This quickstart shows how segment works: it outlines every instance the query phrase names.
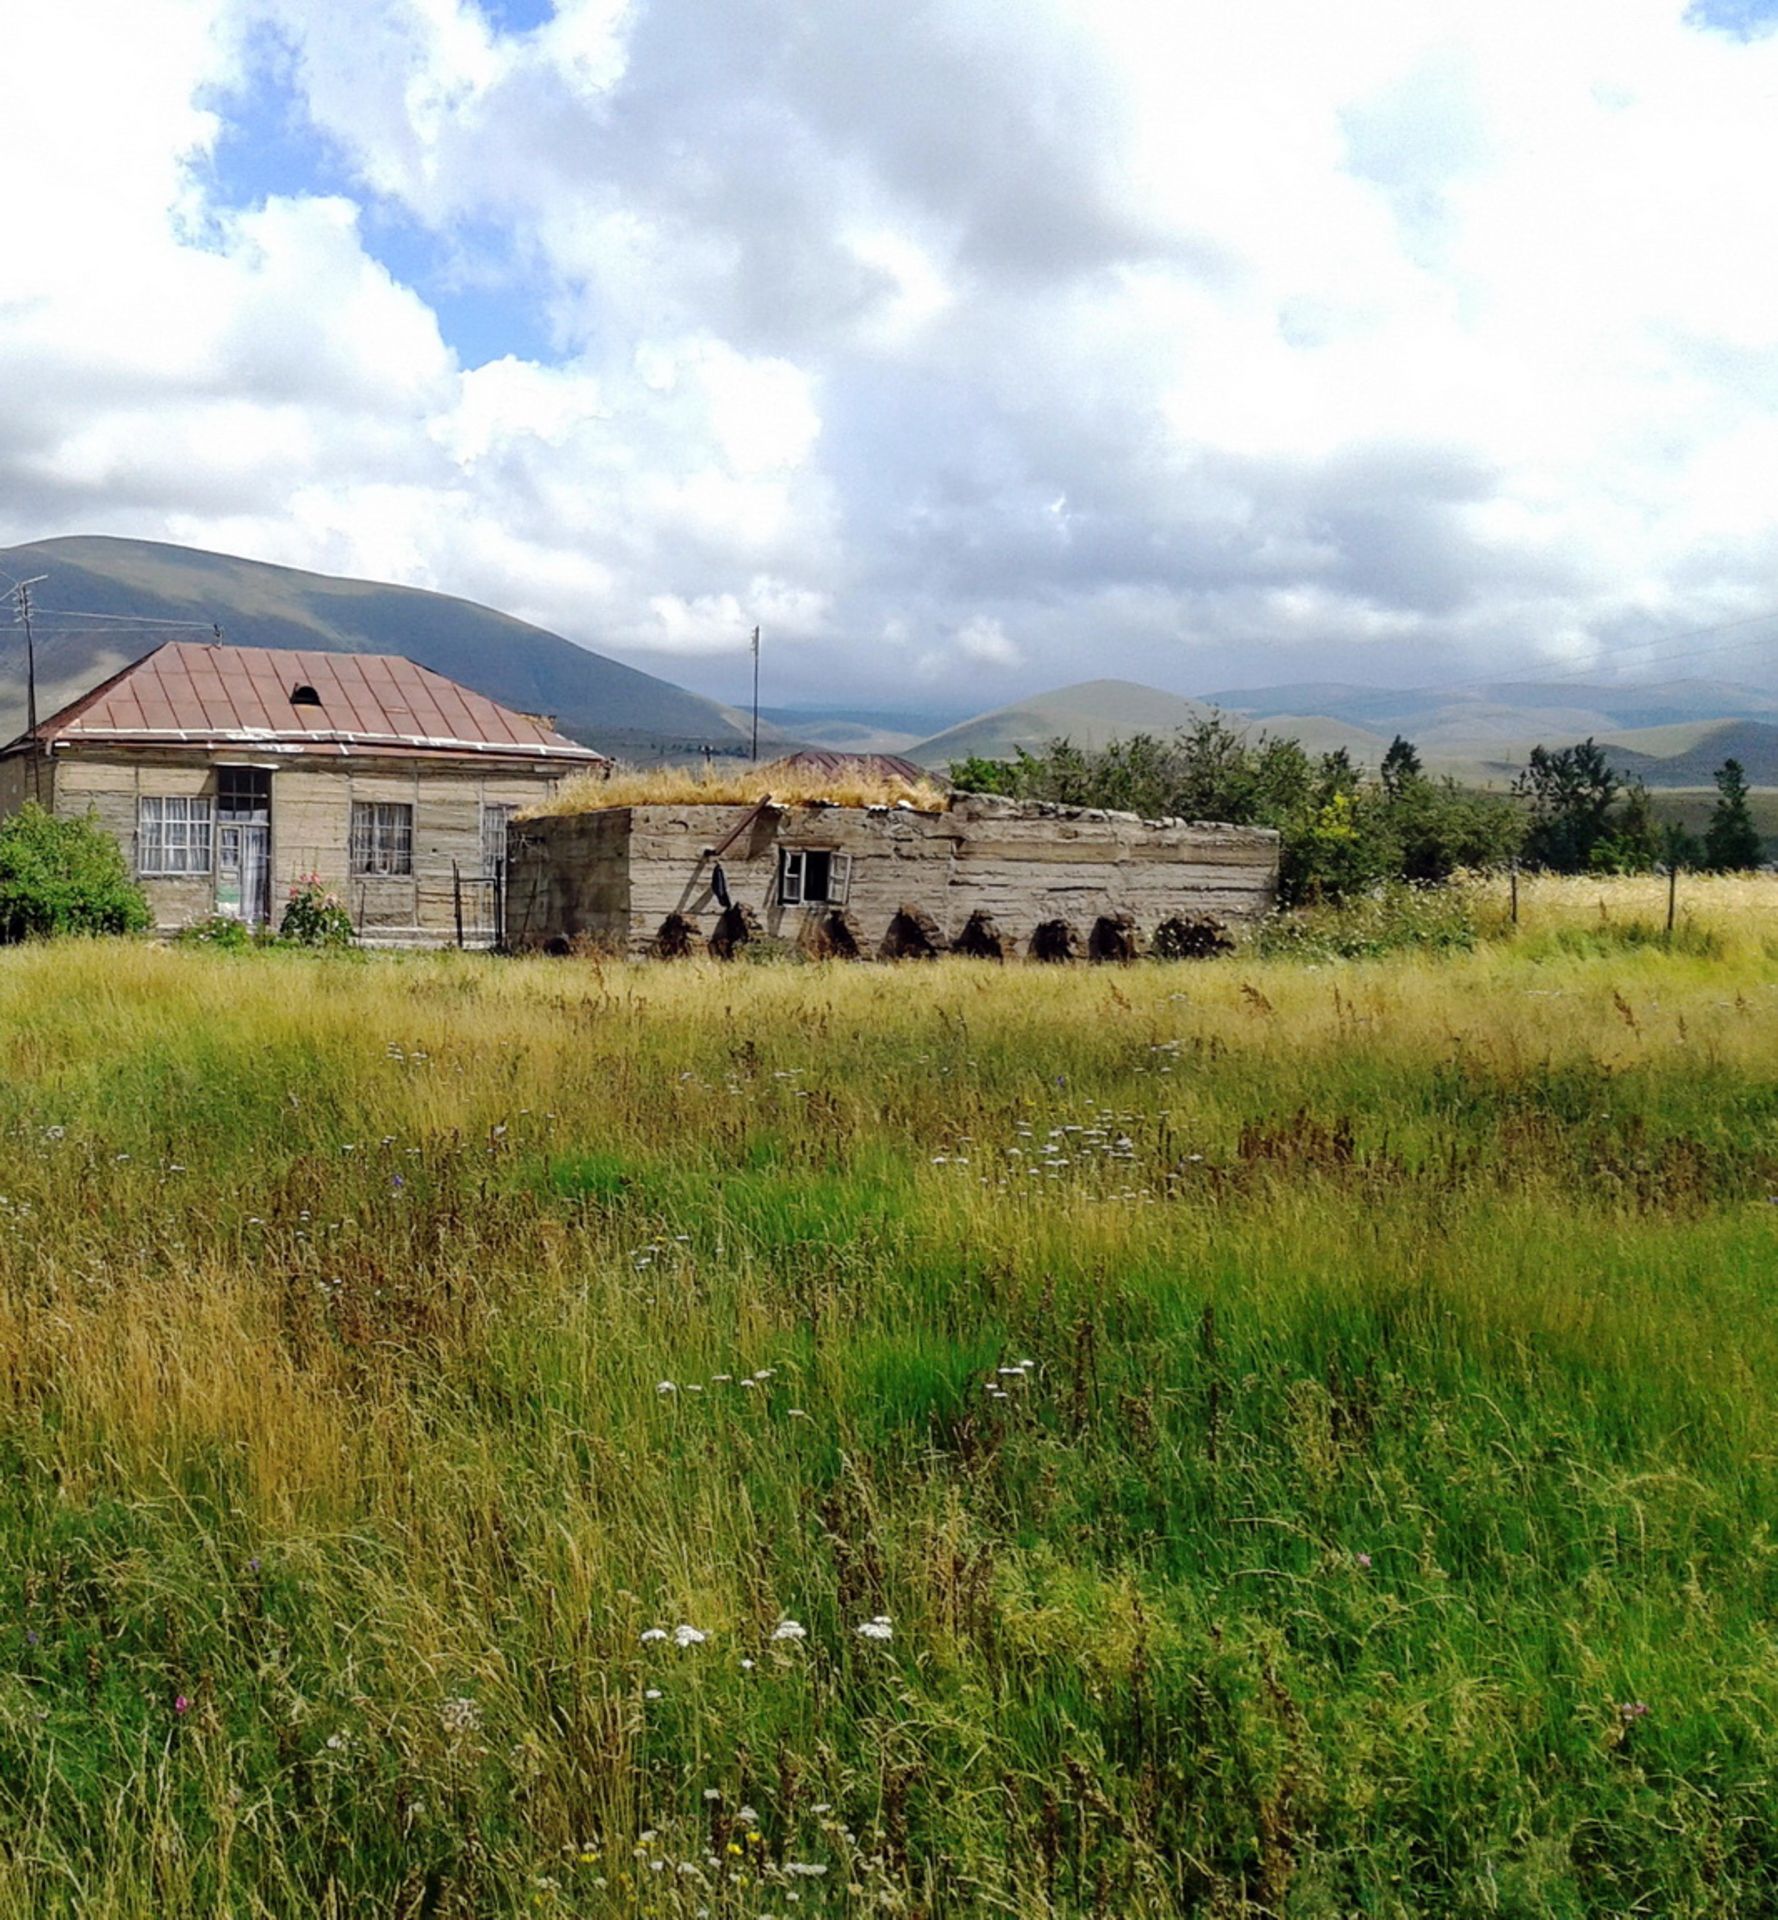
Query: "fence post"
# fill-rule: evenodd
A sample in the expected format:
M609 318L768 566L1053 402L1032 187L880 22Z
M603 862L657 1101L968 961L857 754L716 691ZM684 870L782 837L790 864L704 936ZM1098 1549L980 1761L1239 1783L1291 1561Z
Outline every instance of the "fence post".
M1510 914L1511 924L1516 928L1519 924L1519 869L1516 857L1510 864Z
M1678 865L1677 860L1669 860L1669 883L1666 922L1666 931L1669 939L1674 931L1676 911L1676 892Z
M457 859L453 858L452 862L453 880L453 892L456 944L460 951L464 945L464 935L462 893L460 865Z

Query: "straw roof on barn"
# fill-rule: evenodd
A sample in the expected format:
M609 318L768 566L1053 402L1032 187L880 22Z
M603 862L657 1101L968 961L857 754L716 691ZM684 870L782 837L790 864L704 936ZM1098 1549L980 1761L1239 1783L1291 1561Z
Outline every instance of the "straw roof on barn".
M724 770L673 768L613 772L568 780L555 795L527 811L525 817L574 814L609 809L655 805L756 805L768 799L781 806L906 807L923 812L947 812L950 803L948 791L914 763L891 755L849 754L807 750L764 765Z

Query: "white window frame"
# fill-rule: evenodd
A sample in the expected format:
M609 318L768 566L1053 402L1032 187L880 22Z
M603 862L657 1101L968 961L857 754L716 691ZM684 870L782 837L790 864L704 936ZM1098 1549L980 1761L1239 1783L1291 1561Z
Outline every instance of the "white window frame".
M363 878L406 878L413 874L413 831L414 809L412 803L353 799L350 826L350 858L352 875Z
M843 907L848 900L852 855L847 852L830 848L780 848L779 894L781 905ZM826 892L818 896L807 893L807 855L811 853L824 854L829 862Z
M207 876L213 872L214 844L214 802L209 796L142 795L138 797L137 872L140 877L176 877Z

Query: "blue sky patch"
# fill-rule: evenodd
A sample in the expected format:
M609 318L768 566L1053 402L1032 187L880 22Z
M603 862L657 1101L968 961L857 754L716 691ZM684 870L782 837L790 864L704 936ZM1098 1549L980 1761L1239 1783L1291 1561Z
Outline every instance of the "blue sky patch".
M1743 39L1764 37L1778 29L1778 0L1694 0L1687 17L1692 24Z
M479 9L492 26L505 33L519 33L529 31L551 19L556 11L552 0L478 0Z
M433 309L443 338L467 367L508 355L549 361L554 355L530 276L506 237L493 226L469 226L447 233L433 232L390 201L371 195L333 143L310 121L294 81L292 55L280 39L267 32L254 45L249 88L208 101L223 125L205 172L211 205L226 210L251 209L273 196L340 195L359 205L362 244L399 282L412 288ZM514 19L549 16L548 0L507 0L487 11Z

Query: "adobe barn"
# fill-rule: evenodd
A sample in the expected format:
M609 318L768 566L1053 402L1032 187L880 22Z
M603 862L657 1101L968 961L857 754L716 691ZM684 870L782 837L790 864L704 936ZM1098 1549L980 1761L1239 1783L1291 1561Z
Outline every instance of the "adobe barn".
M1018 802L958 793L946 809L806 804L645 804L519 817L511 832L506 928L511 946L562 951L581 943L632 954L734 953L746 941L773 941L850 957L914 957L950 951L1000 957L1128 959L1144 951L1191 951L1213 922L1231 929L1269 912L1276 895L1280 840L1273 831Z

